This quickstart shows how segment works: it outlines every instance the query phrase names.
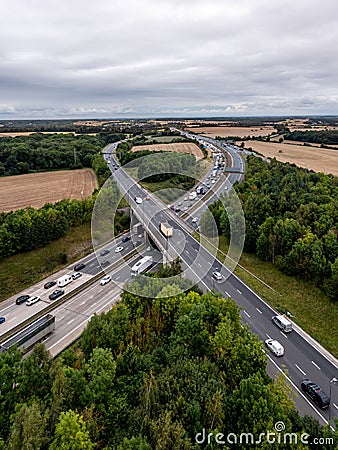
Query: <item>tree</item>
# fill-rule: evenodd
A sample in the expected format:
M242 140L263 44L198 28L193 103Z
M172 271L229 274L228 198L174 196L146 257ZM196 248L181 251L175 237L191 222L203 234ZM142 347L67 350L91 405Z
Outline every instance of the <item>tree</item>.
M71 410L60 413L59 421L56 428L54 439L49 449L52 450L90 450L94 449L94 444L92 443L84 421L81 415L78 414Z
M29 407L26 403L21 407L15 415L8 446L8 450L38 450L44 447L44 446L48 441L48 437L46 437L46 419L41 407L38 403L34 402Z

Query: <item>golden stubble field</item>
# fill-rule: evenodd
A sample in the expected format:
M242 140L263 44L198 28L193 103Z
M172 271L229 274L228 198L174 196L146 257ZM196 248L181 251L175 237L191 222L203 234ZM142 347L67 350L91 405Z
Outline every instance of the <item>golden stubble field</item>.
M37 208L41 208L46 202L54 203L64 198L71 199L81 199L89 197L97 186L97 180L94 172L90 169L83 169L79 170L69 170L12 176L0 178L0 211L5 212L24 208L30 206Z
M193 154L197 159L202 159L204 156L202 151L197 145L193 143L189 143L185 142L186 143L181 143L155 144L136 146L132 148L132 152L144 150L157 151L168 151L173 152Z
M277 143L254 141L245 141L245 148L251 147L254 150L270 158L274 157L281 162L288 162L296 164L298 166L310 169L315 171L338 176L338 150L332 150L315 147L309 147L301 145L296 145L281 143Z
M258 136L267 136L271 134L276 132L275 128L271 126L253 127L246 127L226 126L222 127L222 126L215 127L211 126L206 126L204 127L188 127L187 130L192 133L198 134L213 138L217 136L223 137L236 136L240 137L251 136L257 137Z

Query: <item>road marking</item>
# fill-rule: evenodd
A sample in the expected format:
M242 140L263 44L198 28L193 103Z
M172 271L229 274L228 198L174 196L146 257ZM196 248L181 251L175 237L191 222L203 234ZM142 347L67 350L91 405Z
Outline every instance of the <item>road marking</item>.
M16 319L15 315L14 317L10 318L12 319L6 320L6 323L10 323L12 321Z
M242 294L242 292L238 289L236 289L239 294Z
M58 319L59 320L65 319L64 318L64 316L63 316Z
M305 377L306 375L306 374L295 362L295 366Z
M90 266L91 267L96 263L92 263L88 265Z
M334 402L333 405L337 410L338 408L338 407Z
M224 290L224 294L228 296L229 298L230 296L229 292L225 291Z
M86 300L81 303L80 304L80 305L84 305L86 302Z
M322 370L321 369L315 362L311 360L311 362L318 370Z
M251 317L244 309L243 312L248 318L252 318Z
M187 250L185 250L185 254L186 252L189 256L190 252Z
M68 321L68 325L72 323L72 321L73 323L75 319L70 319L72 320Z
M287 339L288 338L286 334L281 331L281 333L284 337L285 338Z
M261 314L262 314L262 311L258 308L256 306L256 310Z
M11 305L7 307L2 310L1 310L0 314L1 314L5 311L13 306L13 305ZM17 304L13 304L15 305Z
M199 267L203 268L201 267L203 266L199 263L197 263Z
M116 277L113 279L118 280L122 277L120 276Z
M99 293L103 291L103 289L99 289L98 292Z
M92 306L94 306L98 303L96 302L91 305Z
M267 338L270 339L271 339L270 335L266 333Z

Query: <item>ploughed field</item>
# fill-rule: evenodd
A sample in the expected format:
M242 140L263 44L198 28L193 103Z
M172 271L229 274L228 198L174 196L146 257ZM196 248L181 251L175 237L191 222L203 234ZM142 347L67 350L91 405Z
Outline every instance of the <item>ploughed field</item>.
M0 178L0 211L3 212L21 209L30 206L37 208L41 208L46 202L54 203L64 198L71 199L81 199L89 197L97 186L97 180L94 172L90 169L82 169L78 170L68 170L11 176Z

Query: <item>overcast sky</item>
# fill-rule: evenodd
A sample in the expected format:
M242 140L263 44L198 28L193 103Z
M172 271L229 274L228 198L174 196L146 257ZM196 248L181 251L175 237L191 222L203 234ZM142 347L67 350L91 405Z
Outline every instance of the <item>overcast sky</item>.
M332 0L202 0L53 0L1 0L0 27L0 120L9 118L130 117L284 115L338 114L338 0Z

